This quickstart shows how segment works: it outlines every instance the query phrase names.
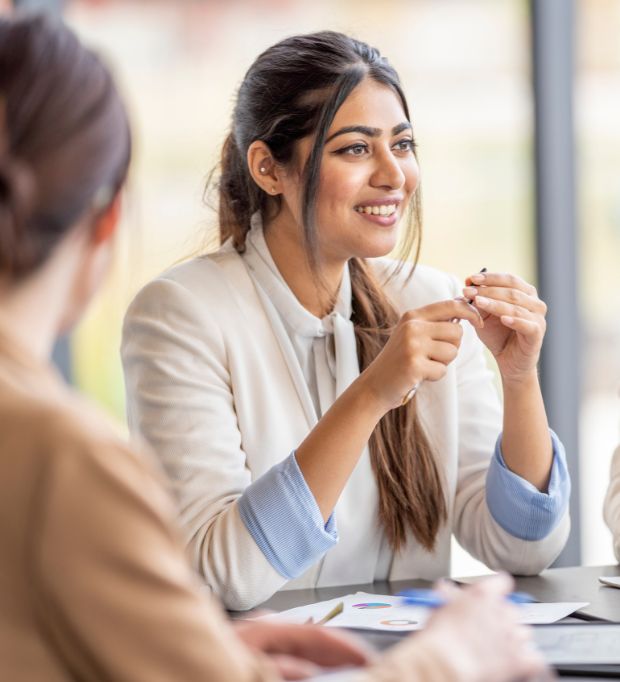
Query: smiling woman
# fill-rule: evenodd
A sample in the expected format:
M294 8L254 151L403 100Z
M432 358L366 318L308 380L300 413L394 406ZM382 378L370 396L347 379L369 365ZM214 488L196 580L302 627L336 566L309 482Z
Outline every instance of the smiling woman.
M323 32L286 39L259 55L240 86L229 136L224 144L219 185L220 250L171 269L141 290L129 309L124 327L123 352L131 430L149 440L173 480L193 561L208 583L231 609L251 608L282 588L369 582L378 579L431 578L448 573L451 535L489 567L533 574L548 565L562 549L568 530L567 500L570 488L561 442L549 431L535 370L545 329L545 307L533 287L514 275L490 272L471 276L464 289L453 277L417 264L420 240L419 173L408 106L395 70L373 47L338 33ZM503 413L483 353L485 344L496 358L504 389ZM398 260L385 258L400 243Z

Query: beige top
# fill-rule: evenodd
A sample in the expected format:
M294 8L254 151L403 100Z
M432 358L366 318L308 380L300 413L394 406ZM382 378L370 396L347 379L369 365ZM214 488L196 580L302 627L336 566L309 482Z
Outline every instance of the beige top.
M276 678L268 664L250 654L236 637L216 603L201 596L170 523L175 513L154 467L129 449L99 415L72 394L52 371L12 346L7 335L0 330L0 656L1 678L12 682L29 681L103 680L147 682L178 680L271 680Z
M272 681L278 678L268 661L251 653L237 638L217 603L199 592L173 528L174 509L153 462L129 449L100 415L69 390L51 368L41 364L13 344L7 332L0 328L0 665L2 679L17 682L113 681L118 682L217 682ZM444 662L432 637L425 642L408 640L391 651L380 667L352 674L352 679L369 681L414 680L458 680L455 669Z

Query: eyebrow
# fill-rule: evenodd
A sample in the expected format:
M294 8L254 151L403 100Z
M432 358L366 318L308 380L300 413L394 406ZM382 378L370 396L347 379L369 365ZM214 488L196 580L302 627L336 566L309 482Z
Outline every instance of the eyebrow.
M325 143L329 142L336 137L344 134L357 132L369 137L378 137L382 133L382 129L359 125L354 125L352 126L347 126L340 129L331 135L326 139ZM391 132L392 136L397 135L407 129L412 129L411 122L405 121L392 128Z

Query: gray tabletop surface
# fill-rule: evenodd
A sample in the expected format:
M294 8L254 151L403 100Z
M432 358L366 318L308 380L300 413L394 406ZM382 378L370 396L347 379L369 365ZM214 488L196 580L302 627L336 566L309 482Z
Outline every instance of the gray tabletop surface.
M601 576L620 576L620 565L590 566L548 569L537 576L520 577L515 575L516 590L529 592L540 601L552 602L567 601L589 602L589 605L577 613L578 617L587 620L620 622L620 589L604 586L597 579ZM351 585L280 591L258 608L262 610L280 611L299 606L327 600L360 591L378 594L395 594L404 589L414 587L430 587L432 583L422 580L407 580L403 581L378 581L369 584ZM369 643L381 650L393 645L404 636L380 632L357 632ZM255 616L258 610L247 612L233 612L229 615L233 618L245 618ZM583 682L602 678L578 677L562 677L562 680L577 679ZM483 577L473 577L460 580L458 582L473 582Z
M598 580L599 576L620 576L620 565L610 566L589 566L549 569L536 576L524 577L515 577L516 589L530 593L539 601L554 602L564 601L589 602L589 605L577 613L585 618L615 622L620 622L620 589L604 586ZM367 584L280 591L259 607L263 609L281 611L298 606L310 604L361 591L378 594L395 594L404 589L412 587L430 587L432 583L422 580L405 580L403 581L378 581ZM233 618L252 616L254 612L231 613ZM472 582L481 578L463 578L462 582Z

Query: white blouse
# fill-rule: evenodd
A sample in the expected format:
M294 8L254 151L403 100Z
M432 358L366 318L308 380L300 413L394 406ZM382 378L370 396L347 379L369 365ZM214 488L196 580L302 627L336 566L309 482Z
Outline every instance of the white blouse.
M320 419L344 390L360 375L354 326L350 319L352 311L352 296L349 268L345 267L333 311L321 319L309 312L298 300L280 273L272 257L264 236L261 215L255 212L251 221L251 228L246 238L246 250L243 255L253 282L270 302L271 313L278 315L291 342L314 407L314 424ZM378 492L374 474L368 475L370 460L369 449L365 448L354 473L357 480L350 484L336 506L336 522L340 530L340 519L357 518L358 533L377 526L378 508ZM384 580L388 578L393 556L385 535L378 528L368 550L374 550L374 569L366 567L365 579ZM359 522L360 501L371 524L365 528ZM331 561L324 559L320 577L326 579ZM354 514L338 513L345 506L349 506ZM342 553L331 550L328 556ZM358 494L350 494L354 486ZM343 572L341 564L336 572Z

